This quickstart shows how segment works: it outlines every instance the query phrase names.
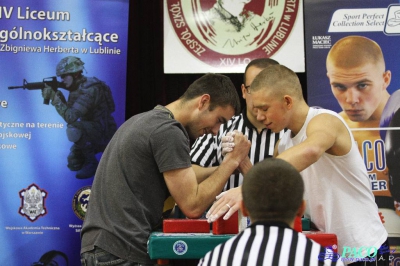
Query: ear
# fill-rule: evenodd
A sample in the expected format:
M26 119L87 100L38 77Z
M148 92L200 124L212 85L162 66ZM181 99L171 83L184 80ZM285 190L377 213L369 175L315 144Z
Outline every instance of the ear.
M304 215L306 208L306 203L304 199L303 199L301 204L296 214L297 217L302 217Z
M289 95L284 95L284 104L288 107L286 108L291 109L293 105L293 98Z
M244 84L241 85L242 97L244 99L246 99L246 89Z
M391 72L392 71L388 70L386 71L385 71L383 75L384 83L384 89L386 90L387 88L390 84L391 80Z
M198 109L201 110L206 107L208 110L208 108L210 101L210 95L208 94L203 94L200 98L199 102L198 103Z
M249 216L249 213L247 209L244 204L243 199L240 203L240 209L244 217L245 216Z

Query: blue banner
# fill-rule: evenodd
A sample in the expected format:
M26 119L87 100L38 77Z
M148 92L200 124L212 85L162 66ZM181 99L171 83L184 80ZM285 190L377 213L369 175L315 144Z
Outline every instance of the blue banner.
M125 121L126 76L129 0L115 1L83 1L73 0L64 2L45 0L37 1L3 0L0 7L0 191L3 198L0 204L2 212L0 220L0 265L24 265L51 260L69 261L69 265L80 265L80 231L90 194L90 187L93 181L93 174L82 174L91 155L93 166L100 158L110 136L116 128ZM86 84L75 91L68 88L68 74ZM47 90L46 96L44 84L55 87L60 93L54 94ZM56 97L65 104L54 106ZM49 97L54 100L44 105L44 99ZM71 72L80 72L84 76L77 77ZM102 146L96 140L103 139ZM103 112L99 110L107 110L107 117Z
M358 146L368 172L372 191L379 210L384 216L384 225L389 234L390 258L392 266L400 261L400 198L399 194L400 172L398 165L400 157L395 151L399 149L398 133L400 129L395 113L400 113L400 48L400 1L369 1L305 0L305 39L306 51L307 99L310 106L317 106L338 112L343 118L351 129Z

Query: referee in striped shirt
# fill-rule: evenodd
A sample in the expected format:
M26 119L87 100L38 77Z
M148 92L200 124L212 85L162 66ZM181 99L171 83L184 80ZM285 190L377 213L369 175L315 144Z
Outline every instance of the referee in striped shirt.
M248 137L252 144L249 153L250 160L253 165L258 162L268 158L272 157L275 145L283 133L283 131L279 133L274 133L257 120L257 112L251 107L253 106L250 86L257 74L270 65L280 64L276 61L268 58L259 58L252 61L246 66L243 83L241 87L242 92L242 96L245 100L246 106L238 116L234 116L228 123L222 125L216 136L210 134L206 134L196 140L192 147L190 154L192 159L193 168L199 181L201 181L208 177L223 160L221 144L221 139L227 133L236 130L241 132ZM224 191L241 186L243 179L243 175L238 172L234 172L224 187Z
M301 217L305 210L305 201L303 200L304 184L299 172L290 164L282 159L270 158L256 164L247 174L242 185L243 200L241 204L242 213L249 216L252 224L238 235L219 245L205 255L200 261L198 266L262 266L266 265L277 266L337 265L344 265L339 257L330 249L326 249L317 243L309 239L303 234L292 229L295 217Z

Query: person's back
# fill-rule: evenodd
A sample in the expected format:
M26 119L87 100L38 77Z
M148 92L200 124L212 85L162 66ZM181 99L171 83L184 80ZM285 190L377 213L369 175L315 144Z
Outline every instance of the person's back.
M295 217L301 217L305 208L305 204L303 200L304 184L301 176L293 166L281 159L270 158L256 164L245 176L242 187L243 197L241 208L244 215L249 215L252 222L250 226L236 236L221 244L207 254L200 260L199 265L216 265L220 266L249 265L285 265L289 266L318 265L342 265L337 255L333 253L331 249L326 249L317 243L309 239L303 234L292 229Z

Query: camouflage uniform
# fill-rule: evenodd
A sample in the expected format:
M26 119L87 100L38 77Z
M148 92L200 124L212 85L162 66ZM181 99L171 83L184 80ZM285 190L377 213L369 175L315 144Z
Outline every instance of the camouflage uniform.
M115 106L110 88L106 84L95 77L86 77L81 75L79 79L74 79L73 85L69 88L70 92L67 101L62 93L58 90L52 102L60 116L67 122L67 136L70 141L74 143L71 148L68 157L68 168L73 171L77 171L76 178L88 178L94 176L98 163L95 154L102 152L115 132L117 128L114 118L111 114L115 111ZM61 60L57 67L57 76L68 74L72 74L83 70L83 62L78 58L70 56Z

